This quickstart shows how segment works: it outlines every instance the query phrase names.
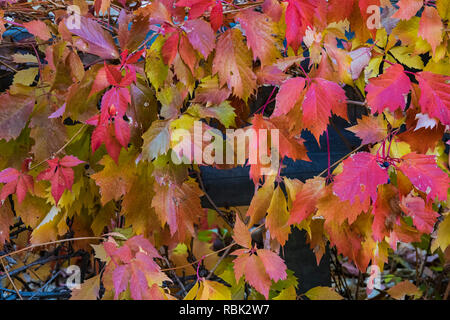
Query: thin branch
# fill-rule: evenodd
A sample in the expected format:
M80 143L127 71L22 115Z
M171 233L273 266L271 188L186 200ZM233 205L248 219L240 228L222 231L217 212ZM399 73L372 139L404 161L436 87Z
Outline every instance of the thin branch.
M55 152L53 153L51 157L53 157L60 153L61 152L78 136L87 125L88 124L83 124L75 134L59 149ZM43 160L35 165L34 165L29 169L30 171L38 167L52 158L48 158L44 160Z
M365 145L361 145L355 149L351 152L346 155L334 163L330 166L330 169L334 167L351 155L356 152L365 147ZM327 173L328 169L329 168L327 168L318 175L318 176L322 176L323 174Z
M6 274L6 275L8 278L13 287L16 292L16 293L20 299L20 300L24 300L23 299L13 280L12 280L10 275L4 263L3 258L0 258L1 263Z
M171 272L178 284L179 284L182 291L186 296L187 293L186 289L185 287L177 275L175 271L176 270L171 270ZM163 256L164 257L162 257L165 262L170 269L171 265L167 258Z
M215 271L223 260L227 257L232 247L230 246L222 255L219 259L215 265L210 271L207 277L206 278L207 280L211 278Z
M1 259L17 254L21 252L27 251L35 248L49 245L56 244L73 241L88 240L104 240L104 238L102 237L77 237L79 238L75 238L63 239L49 242L37 244L34 244L28 247L23 248L19 250L2 255L0 258Z

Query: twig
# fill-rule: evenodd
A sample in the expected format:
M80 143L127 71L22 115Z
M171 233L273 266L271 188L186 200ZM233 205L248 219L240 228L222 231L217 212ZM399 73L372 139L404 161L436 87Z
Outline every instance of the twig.
M101 237L77 237L79 238L75 238L63 239L49 242L37 244L34 244L28 247L23 248L19 250L2 255L0 258L1 259L26 251L39 247L49 245L61 243L72 241L87 240L102 240L105 238Z
M58 150L52 154L52 157L56 156L58 154L64 150L82 131L87 125L88 124L83 124L80 128L64 145ZM51 158L46 158L48 159L43 160L35 165L34 165L29 169L30 171L38 167L49 160Z
M207 277L206 278L207 280L211 278L215 271L223 260L224 260L225 257L227 257L232 247L230 246L222 255L219 259L215 265L210 271Z
M8 270L7 269L4 263L3 258L0 258L1 263L6 274L6 275L8 278L13 287L16 292L16 293L20 299L20 300L24 300L23 299L13 280L12 280Z
M163 269L161 269L159 270L163 272L168 271L182 269L192 266L192 265L200 263L203 260L208 257L219 253L226 250L231 247L235 245L235 244L234 240L231 244L221 249L205 255L202 258L195 261L191 263L176 267L169 268Z
M0 59L0 63L2 64L13 71L17 73L19 71L17 70L5 62Z
M363 148L366 145L361 145L355 149L351 152L346 155L334 163L330 166L330 169L334 167L351 155L356 152ZM327 173L328 169L329 168L327 168L318 175L318 176L322 176L323 174Z
M179 278L174 270L171 270L171 272L178 284L179 284L182 291L186 296L187 293L186 289L185 287ZM169 261L166 257L162 256L164 257L162 257L165 262L170 269L171 265Z

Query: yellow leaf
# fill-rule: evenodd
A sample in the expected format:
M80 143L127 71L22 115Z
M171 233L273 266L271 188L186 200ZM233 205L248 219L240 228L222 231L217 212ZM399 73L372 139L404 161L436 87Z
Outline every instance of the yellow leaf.
M231 293L230 289L226 286L220 283L213 281L205 280L201 280L195 284L185 297L184 300L231 300Z
M306 296L311 300L343 300L343 297L338 294L333 288L329 287L323 287L319 286L311 289L305 293L305 297Z
M286 198L283 192L279 186L275 190L268 209L267 210L268 214L266 218L266 225L270 232L272 239L276 239L282 245L284 245L288 238L291 231L290 226L288 223L289 218L289 214L287 210L287 203Z
M409 67L422 70L424 67L423 61L419 55L414 55L413 51L411 47L397 46L399 47L391 48L390 52L400 63Z
M31 54L24 54L16 53L11 56L12 57L14 62L19 63L38 63L36 56L35 56Z
M34 81L38 73L39 68L33 67L31 68L30 68L18 71L14 76L13 84L21 84L27 86L31 85Z
M394 299L399 300L403 300L407 294L409 296L414 296L415 299L419 299L422 295L422 293L419 288L418 288L408 280L399 283L394 286L388 290L387 291L388 294Z
M296 291L294 286L291 286L287 288L282 290L279 295L273 298L273 300L296 300L297 296Z
M432 250L434 251L439 247L444 253L446 249L450 244L450 214L447 214L443 221L439 224L437 231L437 236L434 240L432 246Z
M93 277L83 282L80 289L73 289L72 291L72 295L70 299L71 300L97 300L99 294L100 284L100 274L98 275Z

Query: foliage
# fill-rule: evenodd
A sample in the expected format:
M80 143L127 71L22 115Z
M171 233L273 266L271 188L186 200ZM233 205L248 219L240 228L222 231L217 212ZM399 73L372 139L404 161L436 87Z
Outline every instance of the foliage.
M0 240L9 251L75 237L72 249L96 252L92 278L72 293L74 298L139 299L296 299L297 282L278 253L294 227L307 231L307 240L320 263L328 242L364 276L369 266L382 270L401 242L419 244L423 238L432 235L428 248L448 262L449 230L448 198L449 178L448 152L443 139L450 125L449 1L400 0L396 6L385 0L303 0L240 2L201 0L154 0L144 6L141 2L96 0L93 5L81 0L43 3L35 10L22 1L4 1L0 10L0 33L6 46L23 46L0 61L12 74L12 83L0 96ZM250 177L256 185L254 198L245 214L233 209L202 209L201 199L205 194L195 153L209 147L203 140L188 144L193 154L184 154L179 128L196 135L194 121L201 120L201 129L222 140L227 129L279 129L279 158L310 161L300 135L306 129L317 139L328 134L328 127L337 116L351 123L349 130L361 139L362 145L342 161L329 166L323 174L303 182L284 177L281 163L273 176L260 174L265 165L260 158L250 165ZM394 299L427 295L407 280L386 291ZM304 295L310 299L342 299L332 288L315 287ZM26 237L9 239L9 226L19 219L31 233ZM7 31L25 28L32 36L15 45L8 40ZM274 88L266 103L254 111L250 107L266 86ZM241 165L233 154L234 162L225 164L217 156L209 165L223 170ZM380 26L374 28L369 6L382 7ZM355 122L348 115L348 105L356 106L364 115ZM256 243L254 233L263 230L264 243ZM79 7L79 15L65 10L69 3ZM258 147L253 140L245 140L248 151ZM190 163L176 163L185 156Z

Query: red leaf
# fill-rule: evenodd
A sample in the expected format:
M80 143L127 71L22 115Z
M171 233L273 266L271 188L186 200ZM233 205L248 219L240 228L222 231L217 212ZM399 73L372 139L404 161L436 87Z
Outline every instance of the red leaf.
M308 26L312 26L313 19L316 7L310 1L306 0L288 0L288 6L286 10L285 18L286 22L286 36L287 44L291 46L296 53L301 45L302 40L306 30Z
M244 254L237 257L234 261L234 266L236 281L238 282L242 275L245 275L245 280L259 292L261 293L268 299L271 282L269 278L266 273L265 268L260 258L254 254L250 255L250 256Z
M128 88L114 87L110 89L103 95L101 105L101 122L103 122L107 119L112 116L123 117L127 110L129 104L131 104L131 97ZM114 106L116 112L111 112L111 106Z
M423 112L427 113L432 117L438 118L443 125L450 125L450 83L449 85L450 78L449 76L445 76L424 71L416 74L416 79L418 80L420 89L420 97L419 104Z
M353 204L356 196L359 196L360 201L363 202L369 197L375 202L377 198L377 189L378 185L387 183L389 178L386 170L380 167L377 161L376 156L366 152L360 152L351 156L343 162L343 172L335 177L333 188L334 193L342 200L348 200Z
M216 2L212 0L180 0L176 2L176 6L181 7L188 7L190 8L188 16L189 16L189 19L196 19L202 16L205 11ZM220 6L221 6L220 2L218 2Z
M306 129L312 132L318 142L323 132L326 130L329 120L333 113L347 120L347 108L345 92L338 84L321 78L312 79L312 81L307 89L302 105L303 115L303 123Z
M120 265L115 268L112 275L112 278L115 290L115 294L114 299L118 299L120 293L126 290L127 289L130 275L129 274L129 267L126 265Z
M50 32L47 26L43 21L39 20L34 20L27 22L23 23L23 25L29 32L35 36L36 36L42 40L46 41L50 39L52 37Z
M432 209L432 202L425 203L423 199L419 197L415 197L410 194L408 196L402 199L401 206L407 215L413 219L413 223L419 231L426 233L431 233L433 230L439 214Z
M178 32L175 32L166 40L162 47L161 52L163 60L166 65L170 65L172 64L177 52L178 52L179 34Z
M193 47L201 53L206 60L212 51L213 51L215 42L215 35L213 30L210 24L203 20L199 19L195 20L190 20L184 23L184 28L188 38ZM181 53L181 48L180 49L180 55ZM179 46L181 47L181 42Z
M85 162L80 160L73 156L66 156L61 159L57 158L51 159L47 161L49 168L42 172L37 176L37 180L47 180L51 182L51 192L57 205L65 189L71 190L73 184L74 178L74 173L72 167L73 167Z
M66 27L74 34L78 36L88 43L87 52L97 55L102 58L107 59L115 59L119 58L119 54L114 43L112 36L108 33L94 20L83 16L79 16L80 20L80 26L72 25L67 23L67 20L65 20Z
M0 172L0 183L5 183L0 193L0 200L2 201L6 199L10 194L17 193L18 202L21 203L25 198L26 194L28 190L32 191L34 184L33 177L27 174L23 171L21 172L16 169L12 168L7 168Z
M399 6L399 10L393 15L390 17L396 19L408 20L414 16L415 16L418 11L422 8L423 4L423 0L401 0L396 4Z
M192 73L193 74L195 74L195 66L197 61L197 57L194 51L193 47L186 36L182 35L180 38L179 51L180 56L185 64L187 65Z
M367 94L367 99L368 103L371 108L373 113L377 112L382 113L386 107L391 111L394 111L398 109L402 109L405 107L406 103L405 97L411 89L411 82L404 72L404 69L399 63L390 67L381 75L376 78L371 78L366 88Z
M437 166L435 156L429 155L425 155L414 153L410 153L402 157L402 161L399 166L399 168L409 179L415 187L427 194L427 199L435 199L437 195L439 201L445 201L447 198L447 193L450 183L450 179L446 173L444 172Z
M256 251L259 258L260 258L265 268L266 272L270 279L276 282L280 280L283 280L287 278L286 267L284 262L279 255L269 250L264 249L260 249Z
M271 284L271 280L277 281L287 279L286 266L282 259L277 254L265 249L260 249L258 250L253 250L257 253L249 253L244 250L236 250L233 254L238 256L234 261L235 278L237 282L244 275L247 282L268 299Z
M272 115L274 117L286 114L293 108L298 101L302 95L303 90L305 85L305 78L297 77L295 78L291 78L285 81L280 87L280 89L276 97L276 106L274 111Z
M421 19L419 24L418 35L428 42L432 46L433 55L435 54L436 48L440 45L443 40L444 25L440 16L436 8L431 6L426 6L422 14Z
M289 224L300 223L305 219L312 215L316 209L317 201L325 195L325 179L320 177L316 178L307 180L300 190L297 194L292 206L291 213L289 220Z
M223 8L221 3L219 2L217 2L213 7L211 10L210 16L210 20L211 26L214 31L217 31L223 24Z

